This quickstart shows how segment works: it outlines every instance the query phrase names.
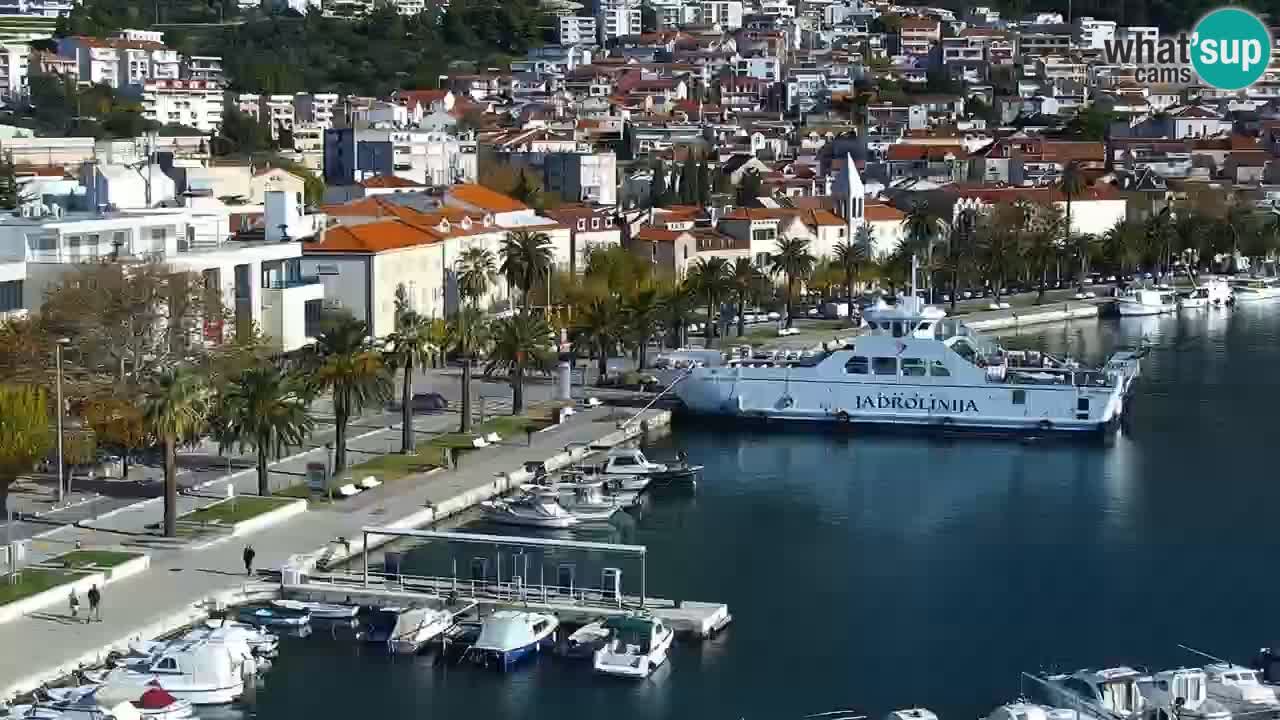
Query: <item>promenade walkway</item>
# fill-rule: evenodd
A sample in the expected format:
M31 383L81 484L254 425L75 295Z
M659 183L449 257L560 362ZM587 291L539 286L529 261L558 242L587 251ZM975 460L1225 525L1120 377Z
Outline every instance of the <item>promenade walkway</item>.
M529 447L524 437L504 439L497 447L465 454L458 471L442 470L400 479L346 502L313 502L309 512L245 538L232 538L193 548L172 545L144 529L161 518L162 506L154 503L117 514L101 522L97 528L66 527L38 540L48 553L64 551L79 541L86 547L118 547L151 552L151 570L108 586L103 590L103 622L86 625L71 621L66 608L59 606L0 626L0 699L39 684L55 669L68 670L109 645L123 645L130 638L151 634L163 619L194 612L196 604L216 593L234 588L251 589L256 581L244 575L241 553L246 540L255 546L257 567L276 569L293 555L318 551L340 536L358 538L363 525L383 525L464 492L495 483L495 475L520 468L525 461L539 461L562 451L567 444L592 442L614 431L625 410L602 408L574 415L567 423L533 435ZM253 482L252 476L235 480L238 486ZM457 418L444 417L439 423L454 422ZM183 503L200 502L189 498Z

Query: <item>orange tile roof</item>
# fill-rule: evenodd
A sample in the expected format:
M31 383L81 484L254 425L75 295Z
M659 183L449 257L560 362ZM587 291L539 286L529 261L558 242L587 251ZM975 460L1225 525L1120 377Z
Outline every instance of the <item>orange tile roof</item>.
M800 212L793 209L771 208L738 208L722 216L723 220L784 220L796 217Z
M658 242L673 242L682 235L686 234L685 231L676 231L653 227L643 227L634 236L637 241Z
M441 236L424 227L397 219L393 219L359 225L330 227L324 230L321 241L304 246L304 254L319 253L376 253L433 244L442 240Z
M827 210L821 209L807 210L800 216L802 221L807 225L818 226L833 226L842 227L847 224L844 220Z
M373 196L339 204L325 205L321 210L332 217L386 217L419 222L428 217L426 214L408 206L396 203L379 196Z
M515 199L478 184L462 184L448 188L447 195L467 204L491 212L514 212L528 209L527 205Z
M378 189L393 188L420 187L425 187L420 183L393 175L377 175L363 180L359 183L362 187Z
M890 205L879 203L867 203L864 207L864 219L870 222L882 222L887 221L900 222L905 218L905 214Z

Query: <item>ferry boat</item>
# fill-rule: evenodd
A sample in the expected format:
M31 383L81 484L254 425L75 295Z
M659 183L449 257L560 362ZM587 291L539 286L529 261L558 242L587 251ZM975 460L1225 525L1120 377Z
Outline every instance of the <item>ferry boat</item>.
M1280 278L1244 277L1230 280L1230 284L1235 302L1253 302L1274 299L1280 297Z
M1155 289L1138 288L1116 298L1114 303L1116 309L1121 316L1148 316L1173 312L1177 308L1176 295L1171 291Z
M1045 354L1007 351L968 329L959 320L946 318L945 312L908 296L894 306L882 305L863 314L870 332L845 342L844 347L792 362L694 368L674 388L689 412L773 421L812 421L848 425L878 425L993 432L1100 432L1115 429L1140 369L1141 352L1115 352L1102 368L1089 368Z

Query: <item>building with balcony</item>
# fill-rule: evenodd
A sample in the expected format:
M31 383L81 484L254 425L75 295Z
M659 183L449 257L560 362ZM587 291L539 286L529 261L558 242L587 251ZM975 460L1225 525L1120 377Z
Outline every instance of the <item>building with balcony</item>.
M260 97L259 119L269 125L272 139L279 139L281 132L292 132L295 121L294 95L264 95Z
M180 124L208 133L215 133L221 125L224 111L223 89L220 83L201 80L156 79L146 81L143 87L142 103L144 117L164 125Z
M611 40L622 37L641 34L642 30L641 17L641 3L637 0L595 0L594 4L599 40L606 45Z
M186 79L221 83L225 82L225 78L222 58L213 56L187 56L182 67L182 77Z
M616 155L612 152L596 152L587 145L573 152L515 152L505 156L513 166L527 168L540 175L544 191L556 193L564 202L604 205L614 205L617 201Z
M1115 37L1117 26L1116 22L1108 20L1097 20L1091 17L1081 17L1076 20L1079 35L1078 44L1080 48L1103 50Z
M335 112L339 104L339 96L335 93L296 93L294 97L294 119L297 124L305 123L318 127L323 130L332 128L334 124Z
M331 186L350 185L374 176L392 175L424 185L447 185L459 182L474 182L478 175L476 142L443 132L373 128L335 128L324 132L324 180Z
M698 23L706 25L718 25L723 31L732 31L741 28L743 24L743 3L738 0L704 0L697 5L698 11Z
M0 98L7 100L17 99L26 95L28 88L29 63L31 51L29 46L25 44L5 44L0 46Z
M558 40L560 45L597 45L598 32L597 19L593 16L564 15L558 18Z

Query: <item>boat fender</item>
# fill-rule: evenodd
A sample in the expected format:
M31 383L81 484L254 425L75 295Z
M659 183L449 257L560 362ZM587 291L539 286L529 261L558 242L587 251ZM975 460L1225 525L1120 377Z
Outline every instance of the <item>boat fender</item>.
M944 427L948 427L954 424L954 419L948 416L944 416L939 420L939 424Z
M836 419L843 423L849 423L851 420L851 416L846 410L841 410L836 413Z
M1047 420L1041 420L1038 424L1039 429L1043 431L1047 431L1051 430L1053 426L1052 422L1046 419Z
M777 405L779 409L786 409L791 407L794 405L794 401L792 397L788 395L783 395L779 400Z

